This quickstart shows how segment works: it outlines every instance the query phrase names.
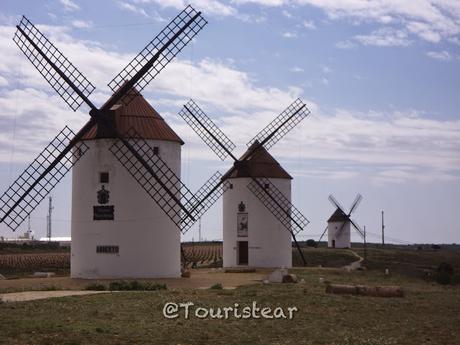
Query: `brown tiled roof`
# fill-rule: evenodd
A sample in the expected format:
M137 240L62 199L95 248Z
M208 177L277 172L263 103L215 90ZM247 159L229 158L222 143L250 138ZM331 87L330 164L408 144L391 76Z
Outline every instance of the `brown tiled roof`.
M336 210L331 216L328 220L327 222L340 222L347 221L349 220L347 216L339 209L337 208Z
M184 144L182 140L171 128L159 114L144 98L137 90L131 90L130 93L134 93L134 97L128 105L124 105L120 100L116 105L112 107L111 118L117 130L122 134L126 134L130 128L134 128L141 138L146 139L152 139L178 142ZM96 124L84 135L83 140L89 140L99 138L113 138L114 135L102 130L98 130L98 125Z
M250 153L254 145L259 145L256 141L241 157L227 173L223 175L222 180L225 180L231 178L254 177L279 178L288 179L292 179L292 178L287 171L283 169L273 156L271 156L265 148L261 147L253 153Z

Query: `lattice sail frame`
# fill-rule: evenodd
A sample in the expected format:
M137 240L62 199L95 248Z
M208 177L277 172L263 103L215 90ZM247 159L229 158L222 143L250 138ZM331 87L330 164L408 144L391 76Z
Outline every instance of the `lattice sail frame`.
M350 209L349 214L350 215L356 210L362 200L362 195L358 193L355 198L351 205Z
M301 231L309 224L309 220L295 207L273 183L267 178L255 178L247 186L248 188L262 203L280 222L286 229L296 235Z
M197 204L192 205L186 204L187 208L196 220L202 217L205 212L229 189L229 185L228 181L221 183L222 174L218 171L212 175L194 195L198 200ZM181 226L181 230L183 234L190 229L196 221L194 221L189 217L182 219Z
M47 59L56 65L75 86L87 97L95 90L94 86L49 40L48 40L24 15L18 25L13 40L28 59L32 63L45 79L67 104L75 111L79 108L84 101L69 85L63 76L51 67ZM40 49L46 58L39 52ZM30 42L27 37L31 40Z
M346 216L348 220L356 230L361 237L364 238L364 233L363 231L357 223L356 221L351 218L350 217L351 213L355 211L362 199L362 195L358 193L351 205L349 213L345 213L344 208L332 194L328 197L329 201L336 207ZM342 233L347 222L345 220L339 229L336 233L336 236L340 236Z
M109 149L115 156L120 163L125 167L132 176L152 198L168 217L181 229L181 220L187 218L181 206L172 198L151 173L147 170L124 144L120 140L116 140ZM159 156L155 154L152 146L145 140L132 128L126 133L126 137L135 150L140 154L149 165L166 188L179 200L186 201L181 205L195 205L198 201L196 197Z
M148 69L144 76L137 81L133 86L139 92L143 90L150 81L154 79L161 71L196 35L208 22L201 16L201 12L198 12L189 5L182 11L137 55L133 59L118 75L116 75L108 85L115 93L126 81L132 79L140 70L148 65L150 60L156 55L159 56ZM122 100L125 104L129 103L133 97L129 97Z
M178 113L195 132L216 154L222 161L226 159L228 153L234 150L236 146L223 132L202 110L191 98ZM221 145L225 146L226 150Z
M180 111L179 114L210 148L223 160L224 160L235 147L233 143L215 124L193 100L189 100ZM272 146L296 125L311 113L299 98L290 105L270 124L265 129L260 132L262 140L269 137L276 128L280 127L282 131L275 132L276 136L269 138L264 146L268 148ZM267 183L273 186L273 191L277 190L282 204L288 212L281 211L278 206L274 203L270 206L265 205L276 217L279 212L287 217L291 217L290 210L293 210L292 221L298 220L298 224L294 228L293 233L296 234L308 225L309 222L307 218L301 214L299 210L294 207L271 182L267 180ZM261 201L268 200L272 201L270 197L263 191L264 195L259 198ZM261 191L256 182L252 181L256 187L252 186L252 191ZM291 231L291 225L288 226L288 221L285 219L283 225ZM222 195L228 188L228 181L225 181L226 185L223 187ZM258 139L257 135L248 145L252 145ZM213 203L218 199L216 197ZM232 158L236 159L233 155Z
M14 231L38 205L67 173L72 167L87 151L90 148L82 142L77 143L63 158L60 162L47 173L44 178L34 186L32 186L41 174L45 172L49 164L59 156L70 144L75 134L71 129L66 126L58 134L44 149L5 192L0 198L0 218ZM6 209L10 210L18 201L18 199L30 188L32 188L25 198L5 217L7 212Z
M291 130L301 121L309 115L310 111L305 104L299 99L297 99L292 103L279 115L263 129L252 139L246 144L249 148L255 141L264 142L270 135L271 137L262 145L268 150Z

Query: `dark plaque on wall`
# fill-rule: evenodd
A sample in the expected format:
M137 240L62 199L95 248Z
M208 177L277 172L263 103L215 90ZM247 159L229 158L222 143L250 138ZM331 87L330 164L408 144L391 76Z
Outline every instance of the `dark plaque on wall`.
M114 220L114 206L93 206L93 220Z

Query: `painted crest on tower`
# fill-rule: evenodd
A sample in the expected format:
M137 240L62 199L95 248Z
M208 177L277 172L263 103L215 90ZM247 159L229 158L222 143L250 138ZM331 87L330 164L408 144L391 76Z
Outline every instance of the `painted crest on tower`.
M100 189L97 193L97 200L99 204L107 204L109 201L109 196L110 192L109 191L105 189L104 185L102 185L101 190Z

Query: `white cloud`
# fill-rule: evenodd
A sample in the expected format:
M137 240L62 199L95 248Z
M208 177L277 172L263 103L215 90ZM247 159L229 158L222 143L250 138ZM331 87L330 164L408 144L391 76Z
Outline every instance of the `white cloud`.
M407 46L411 44L411 42L408 38L407 33L400 30L396 30L392 28L385 27L377 30L368 35L355 35L354 39L364 45L371 45L384 47L393 46Z
M282 13L286 18L292 18L293 16L289 11L285 10L283 10Z
M321 68L321 69L324 74L329 74L333 72L333 71L330 67L326 65L322 65Z
M345 40L347 41L340 41L335 44L335 46L339 49L343 49L345 50L354 48L357 45L349 40Z
M285 38L295 38L297 37L297 33L288 31L285 32L281 35Z
M295 73L299 73L304 72L304 69L298 66L296 66L292 67L289 71Z
M119 7L124 10L126 10L133 13L138 14L145 17L149 17L149 16L144 9L138 6L136 6L127 2L118 2Z
M180 0L134 0L134 2L139 3L153 3L159 5L164 8L169 7L176 8L174 9L182 10L185 6L189 4L198 10L204 11L208 13L224 16L237 15L238 11L233 7L222 2L215 0L194 0L190 1Z
M364 0L342 0L338 1L330 0L234 0L235 3L255 3L264 6L281 6L285 5L312 6L323 10L330 19L335 20L339 20L347 18L361 22L374 22L384 24L390 23L399 25L401 30L405 31L407 30L424 40L432 42L437 42L443 39L450 39L460 34L460 2L457 0L429 0L407 1L383 0L368 1Z
M302 22L304 28L311 29L316 29L316 26L314 22L310 20L304 20L303 23Z
M438 177L443 179L456 178L460 164L460 120L446 121L425 118L415 111L402 111L390 113L369 112L361 113L348 110L337 110L331 114L321 114L321 109L311 102L306 102L314 115L299 126L278 145L274 147L274 154L282 160L305 160L318 160L376 167L384 166L380 178L393 179L410 178L391 172L401 170L397 165L426 170L426 182ZM144 93L147 98L155 91L154 103L157 107L163 105L176 109L191 95L209 115L217 120L224 131L239 144L244 143L269 122L296 98L302 96L302 89L294 86L283 89L260 86L257 81L248 74L227 63L209 59L203 59L193 64L189 61L176 60L169 65ZM88 119L84 109L75 113L71 112L66 105L43 80L27 60L10 41L14 27L0 27L0 49L3 53L0 59L0 73L8 83L0 93L0 161L10 160L12 129L16 122L15 160L27 161L59 130L68 123L75 131ZM133 54L121 54L101 48L100 44L73 39L64 28L46 27L45 33L95 85L103 85L131 59ZM191 146L190 157L215 159L210 152L198 144L199 139L195 137L195 146ZM186 125L173 113L167 118L180 135L187 132ZM90 97L102 103L108 96L105 88ZM335 178L346 178L349 173L335 174ZM296 147L308 148L297 151Z
M1 76L0 77L0 86L3 87L8 86L9 84L7 79Z
M70 0L59 0L60 3L64 6L64 10L69 12L76 11L80 10L80 6L75 3L74 1Z
M441 61L448 61L452 60L452 56L449 52L444 50L445 51L430 51L425 54L430 58Z
M48 140L66 124L70 124L75 131L88 119L83 106L81 112L73 113L44 80L41 76L16 47L10 42L14 27L0 27L0 48L3 53L0 59L0 73L5 79L2 84L9 84L10 88L4 88L0 93L0 141L2 145L0 160L9 159L11 131L15 121L23 127L15 145L24 153L17 152L16 159L30 159L34 148L42 147L43 140ZM187 86L191 80L200 80L193 86L193 97L198 99L200 103L219 110L219 113L245 114L249 111L276 114L301 94L302 90L294 86L283 89L258 86L256 81L245 72L237 70L230 64L208 59L204 59L195 63L177 59L168 66L154 82L155 86L151 91L145 89L146 98L153 91L164 99L163 104L180 104L192 94ZM132 54L120 54L102 48L100 43L75 40L69 34L70 30L66 28L40 26L43 32L75 65L91 81L96 85L104 85L132 59ZM89 98L100 103L104 102L110 94L104 87L102 92L96 92ZM155 96L155 104L159 103Z
M73 20L71 23L73 27L81 29L91 28L92 27L92 23L91 21L77 20Z

